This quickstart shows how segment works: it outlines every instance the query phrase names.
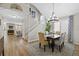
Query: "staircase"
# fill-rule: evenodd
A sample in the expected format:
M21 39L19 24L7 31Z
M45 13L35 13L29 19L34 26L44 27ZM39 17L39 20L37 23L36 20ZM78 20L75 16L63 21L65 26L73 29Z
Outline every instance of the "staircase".
M31 42L37 40L37 33L39 29L40 28L38 28L40 24L37 24L33 26L34 27L29 28L28 35L28 42Z

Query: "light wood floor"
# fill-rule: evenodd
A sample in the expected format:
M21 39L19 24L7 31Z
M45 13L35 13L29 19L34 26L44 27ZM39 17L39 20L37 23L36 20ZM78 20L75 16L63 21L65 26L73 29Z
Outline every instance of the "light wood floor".
M75 45L75 47L74 54L78 56L79 56L79 45Z
M12 35L10 35L9 34L8 39L4 39L4 56L25 56L29 55L29 54L26 47L27 44L28 43L21 38L18 38Z

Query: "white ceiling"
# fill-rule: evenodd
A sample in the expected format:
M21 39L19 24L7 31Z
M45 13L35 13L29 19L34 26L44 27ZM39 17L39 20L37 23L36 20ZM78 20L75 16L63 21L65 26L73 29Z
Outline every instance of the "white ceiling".
M79 13L79 3L56 3L54 4L55 8L55 12L56 16L61 17L72 15L78 13ZM32 3L44 16L49 17L51 16L53 9L53 4L51 3ZM18 19L23 19L24 18L24 14L22 12L10 10L3 8L0 7L0 15L3 15L7 17L8 16L9 17L13 17L15 20L15 18Z
M4 22L7 23L22 23L24 21L22 21L24 18L24 13L16 10L13 10L0 7L0 16L4 17Z
M16 10L12 10L0 7L0 15L6 18L10 18L17 19L24 19L24 13Z
M54 4L55 10L55 12L56 16L61 17L72 15L78 13L79 13L79 3L56 3ZM53 9L53 4L51 3L33 3L34 6L37 7L37 8L44 16L49 17L51 16Z

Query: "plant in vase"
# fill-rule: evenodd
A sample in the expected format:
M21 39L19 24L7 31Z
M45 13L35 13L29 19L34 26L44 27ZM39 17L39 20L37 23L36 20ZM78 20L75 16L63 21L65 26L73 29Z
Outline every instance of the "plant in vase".
M51 27L49 20L46 24L45 33L48 34L49 34Z

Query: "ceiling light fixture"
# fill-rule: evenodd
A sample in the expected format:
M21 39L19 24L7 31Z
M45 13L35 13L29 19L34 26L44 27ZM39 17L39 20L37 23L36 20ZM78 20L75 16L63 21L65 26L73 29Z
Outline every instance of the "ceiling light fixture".
M55 15L55 10L54 12L55 6L54 2L53 4L53 10L52 14L50 18L50 21L54 21L52 22L58 21L59 18Z

